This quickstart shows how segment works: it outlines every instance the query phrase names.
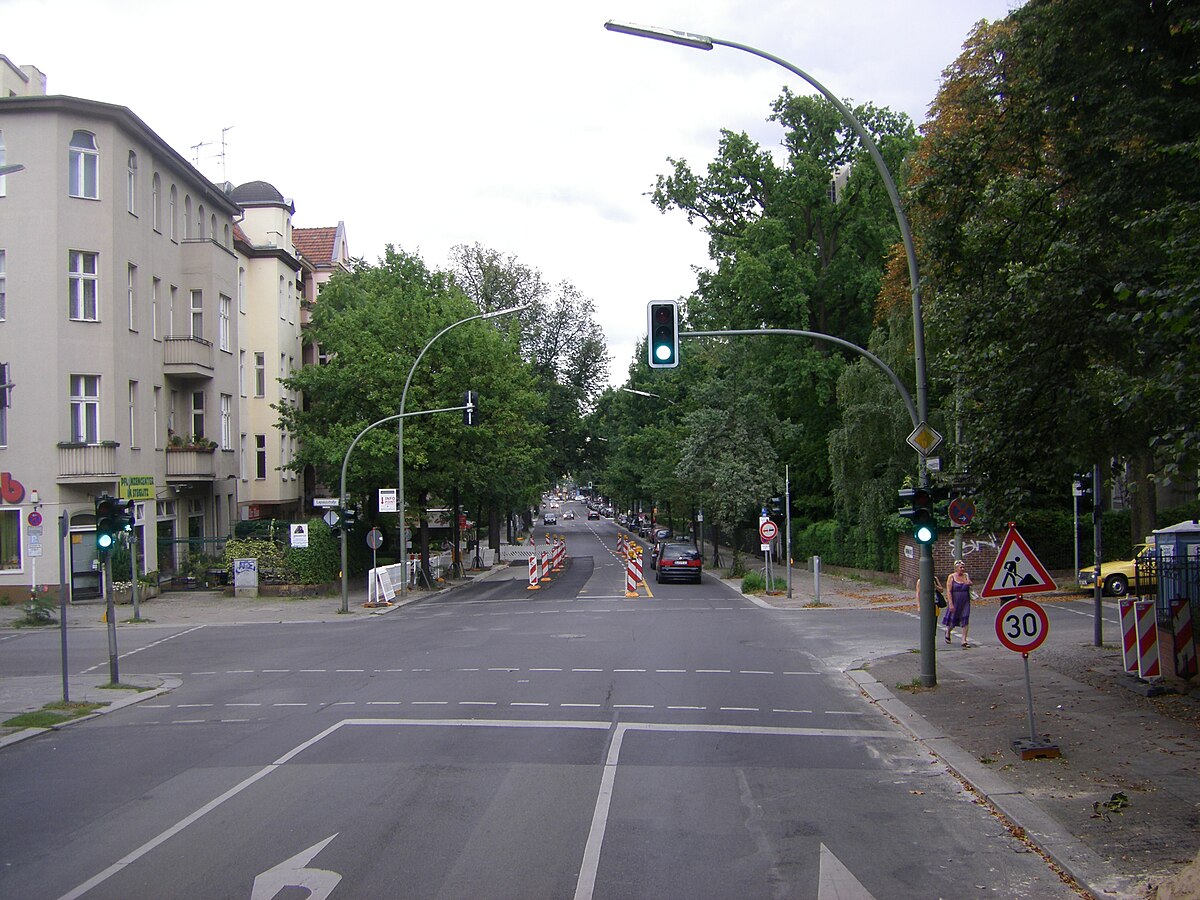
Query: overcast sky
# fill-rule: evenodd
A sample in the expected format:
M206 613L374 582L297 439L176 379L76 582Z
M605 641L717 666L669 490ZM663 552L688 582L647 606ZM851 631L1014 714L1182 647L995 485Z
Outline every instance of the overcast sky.
M707 265L706 237L680 213L659 214L646 195L673 156L701 171L715 153L721 128L746 131L765 147L778 147L783 133L764 119L784 84L804 94L812 89L778 65L730 48L701 51L608 32L602 26L609 19L700 33L757 47L802 68L851 105L868 102L907 113L919 126L948 67L977 20L1003 18L1019 0L411 0L267 3L260 0L0 0L0 52L17 65L34 64L48 76L48 91L127 106L213 181L269 181L296 204L295 225L308 228L345 222L352 254L375 263L389 243L420 255L431 268L444 268L453 245L478 243L517 258L553 283L568 280L594 301L611 351L611 382L623 383L636 342L645 332L645 303L691 293L695 267Z

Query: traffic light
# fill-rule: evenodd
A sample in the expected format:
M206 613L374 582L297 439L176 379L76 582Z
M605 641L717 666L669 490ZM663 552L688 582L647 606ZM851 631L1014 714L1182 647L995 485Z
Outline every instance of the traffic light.
M1073 496L1086 499L1090 499L1093 495L1093 480L1091 471L1083 473L1076 473L1073 477Z
M470 426L476 426L480 424L478 404L478 393L473 391L468 391L464 393L463 404L466 407L463 411L463 420L465 425Z
M784 513L784 497L777 496L770 498L769 507L773 515L778 516L782 516Z
M357 510L350 508L341 509L341 518L340 525L348 534L356 523Z
M935 498L933 489L925 487L900 489L899 494L900 498L908 502L908 507L899 510L900 517L910 520L914 539L918 544L927 545L935 543L937 536L937 525L934 517L933 506Z
M648 363L651 368L673 368L679 366L678 304L674 301L652 302L647 305L648 313Z
M107 495L100 495L95 501L96 535L96 547L99 552L105 553L111 549L121 535L131 532L133 527L133 501L114 498Z

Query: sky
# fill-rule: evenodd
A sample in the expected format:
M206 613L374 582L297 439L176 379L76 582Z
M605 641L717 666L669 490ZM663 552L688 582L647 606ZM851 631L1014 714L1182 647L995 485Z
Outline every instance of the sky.
M704 51L608 32L607 19L698 33L759 48L804 70L851 106L868 102L908 114L918 126L924 122L944 69L955 60L976 21L1002 19L1020 0L388 0L292 0L284 4L247 0L0 0L0 52L16 65L32 64L48 76L47 92L124 105L215 182L268 181L295 204L295 227L345 225L352 255L376 263L389 244L420 256L430 268L449 268L452 246L481 244L540 272L552 286L566 280L593 301L610 350L610 383L623 384L637 343L646 333L646 303L689 295L695 287L695 268L708 266L706 235L680 211L660 213L647 196L673 157L701 172L715 155L722 128L747 133L765 148L779 148L783 131L765 119L783 87L810 94L811 87L780 66L731 47Z

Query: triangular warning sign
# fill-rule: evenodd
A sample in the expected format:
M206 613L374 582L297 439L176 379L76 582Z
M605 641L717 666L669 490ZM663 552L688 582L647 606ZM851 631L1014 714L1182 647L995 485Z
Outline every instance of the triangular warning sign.
M307 528L306 524L294 524L293 527L293 535L302 535L306 532Z
M1052 578L1014 526L1010 525L980 596L986 598L1021 595L1031 593L1054 591L1058 588Z

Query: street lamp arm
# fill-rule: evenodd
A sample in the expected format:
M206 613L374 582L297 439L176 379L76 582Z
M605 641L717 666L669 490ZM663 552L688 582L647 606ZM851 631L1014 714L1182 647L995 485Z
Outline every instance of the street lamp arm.
M874 364L884 372L899 392L915 429L919 426L918 414L911 395L892 369L878 357L869 351L841 338L818 332L794 329L765 328L754 329L681 332L680 337L734 336L743 335L775 335L780 334L806 337L830 342L854 351Z

